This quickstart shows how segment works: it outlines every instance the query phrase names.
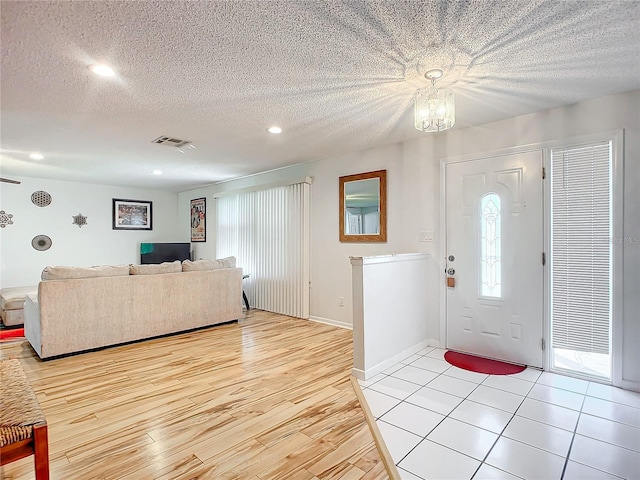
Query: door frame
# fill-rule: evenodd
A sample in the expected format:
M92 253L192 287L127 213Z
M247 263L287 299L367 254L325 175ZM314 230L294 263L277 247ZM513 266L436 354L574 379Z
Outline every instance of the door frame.
M550 223L551 219L550 202L551 192L548 183L550 172L550 150L553 148L612 140L613 181L612 218L612 238L623 239L623 202L624 198L623 183L623 156L624 152L623 129L564 138L499 149L440 158L440 196L439 257L437 262L439 267L440 327L439 347L446 348L447 328L447 295L445 275L447 248L446 181L446 166L450 164L535 151L541 152L543 166L547 173L546 179L543 183L543 252L550 252ZM617 241L612 248L613 261L612 324L612 382L616 387L629 388L628 382L623 380L622 371L623 340L622 336L623 318L623 244ZM550 340L551 336L551 310L549 290L550 283L549 268L543 268L543 337L545 344L543 355L543 371L549 371L551 358Z

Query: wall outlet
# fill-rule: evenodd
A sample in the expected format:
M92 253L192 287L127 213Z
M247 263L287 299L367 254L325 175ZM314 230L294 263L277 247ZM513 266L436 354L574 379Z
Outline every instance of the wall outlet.
M344 307L344 297L339 297L338 305L341 307Z
M419 238L420 242L433 242L434 240L434 232L432 231L421 231L419 235Z

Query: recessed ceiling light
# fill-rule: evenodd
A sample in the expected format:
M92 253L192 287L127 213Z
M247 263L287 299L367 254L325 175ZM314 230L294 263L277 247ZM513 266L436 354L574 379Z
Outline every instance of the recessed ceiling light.
M98 75L102 76L111 77L115 75L115 71L112 68L105 64L94 64L89 67L91 71Z
M278 134L282 133L282 128L277 126L272 126L267 129L267 131L270 133L274 134Z
M153 170L152 174L153 173L155 175L161 175L162 173L162 171L158 170Z
M34 160L40 160L44 159L44 156L41 154L37 152L34 152L29 155L30 158Z

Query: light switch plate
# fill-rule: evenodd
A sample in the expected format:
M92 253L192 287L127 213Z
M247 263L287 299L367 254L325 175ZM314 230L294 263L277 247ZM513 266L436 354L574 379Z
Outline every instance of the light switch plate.
M434 238L434 232L432 231L421 231L419 236L420 242L433 242Z

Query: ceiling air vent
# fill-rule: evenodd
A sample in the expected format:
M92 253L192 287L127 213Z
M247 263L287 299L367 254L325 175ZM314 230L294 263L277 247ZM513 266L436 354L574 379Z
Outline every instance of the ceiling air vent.
M180 148L185 146L191 144L191 141L183 140L178 139L166 136L161 136L151 142L153 143L173 147Z

